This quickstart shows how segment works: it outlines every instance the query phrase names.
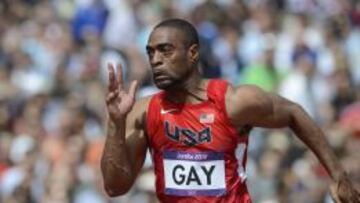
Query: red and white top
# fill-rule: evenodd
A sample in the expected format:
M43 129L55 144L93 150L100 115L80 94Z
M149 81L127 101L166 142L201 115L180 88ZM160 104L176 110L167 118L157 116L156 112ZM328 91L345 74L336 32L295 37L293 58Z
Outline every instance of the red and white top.
M207 94L208 100L197 104L175 104L165 100L166 92L161 92L153 96L150 102L147 113L147 131L148 141L154 164L156 179L156 190L158 198L161 202L180 203L192 203L196 202L207 203L217 202L230 203L250 203L251 201L245 183L245 166L247 154L248 139L248 135L240 135L230 121L227 115L225 105L225 95L228 85L224 80L209 80L207 87ZM239 150L236 154L241 156L236 157L235 150Z

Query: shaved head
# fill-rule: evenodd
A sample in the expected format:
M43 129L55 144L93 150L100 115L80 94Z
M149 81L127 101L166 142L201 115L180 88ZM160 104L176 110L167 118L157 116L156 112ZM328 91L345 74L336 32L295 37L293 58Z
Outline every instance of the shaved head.
M184 20L180 19L169 19L161 22L155 26L154 30L158 28L168 27L177 29L182 32L183 36L184 42L185 47L189 47L194 44L195 44L199 46L199 39L198 34L194 26L190 23Z

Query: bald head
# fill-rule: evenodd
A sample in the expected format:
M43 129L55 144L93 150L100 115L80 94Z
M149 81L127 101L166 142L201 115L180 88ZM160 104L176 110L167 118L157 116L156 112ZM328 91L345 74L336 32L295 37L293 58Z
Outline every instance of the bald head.
M196 44L199 48L199 41L198 34L195 28L192 24L187 21L180 19L169 19L161 22L155 26L154 30L159 29L157 28L162 28L166 27L170 28L174 28L178 30L182 33L185 47L189 47L194 44Z

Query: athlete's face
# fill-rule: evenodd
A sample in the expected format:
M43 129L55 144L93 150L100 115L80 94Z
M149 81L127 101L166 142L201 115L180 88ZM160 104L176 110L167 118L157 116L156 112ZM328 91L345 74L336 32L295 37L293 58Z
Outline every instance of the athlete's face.
M183 32L175 28L167 27L161 27L155 29L151 34L146 48L152 70L154 83L158 88L166 90L170 90L182 85L183 81L188 77L193 70L194 58L194 54L196 49L196 45L191 46L187 48L183 34Z

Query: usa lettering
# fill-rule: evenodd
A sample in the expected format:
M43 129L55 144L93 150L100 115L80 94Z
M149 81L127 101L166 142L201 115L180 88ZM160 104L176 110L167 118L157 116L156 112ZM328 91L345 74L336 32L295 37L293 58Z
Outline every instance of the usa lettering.
M175 184L180 185L195 185L193 184L200 186L206 185L210 185L212 184L212 180L211 178L215 168L215 165L207 166L209 167L204 166L200 166L200 170L196 170L194 166L189 167L191 168L186 168L182 165L178 164L173 168L172 173L172 177ZM199 178L201 177L207 177L205 181L204 178Z
M194 131L190 129L182 128L178 126L175 125L171 126L170 122L165 121L165 132L167 137L177 142L181 142L186 145L190 146L194 146L194 145L203 143L207 142L211 142L211 129L210 127L206 127L198 132Z

